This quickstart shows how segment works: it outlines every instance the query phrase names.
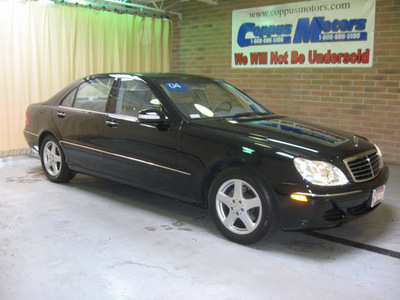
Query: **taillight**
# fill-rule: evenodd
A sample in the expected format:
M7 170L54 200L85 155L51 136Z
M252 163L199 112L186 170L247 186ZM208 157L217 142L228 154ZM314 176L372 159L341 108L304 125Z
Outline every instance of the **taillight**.
M26 126L30 126L29 121L26 113L26 117L25 120Z

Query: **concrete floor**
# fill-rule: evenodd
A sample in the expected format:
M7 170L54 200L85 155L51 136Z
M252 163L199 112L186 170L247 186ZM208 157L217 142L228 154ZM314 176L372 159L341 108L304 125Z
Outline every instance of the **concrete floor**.
M298 232L280 232L271 239L252 246L241 246L225 240L215 229L206 211L187 204L126 186L83 175L79 175L69 184L55 184L48 181L42 171L38 159L28 156L0 159L0 300L35 299L291 299L400 299L400 165L392 165L385 201L372 213L342 227L321 231L323 237L317 237ZM326 240L332 237L341 238L336 241Z

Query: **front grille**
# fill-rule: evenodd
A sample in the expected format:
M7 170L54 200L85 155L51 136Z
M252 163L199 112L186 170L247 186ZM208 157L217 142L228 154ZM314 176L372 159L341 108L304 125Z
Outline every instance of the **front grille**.
M368 204L370 200L368 200L356 206L352 207L342 210L335 206L335 208L330 209L326 211L325 211L323 216L325 220L333 222L338 222L343 221L349 217L354 217L362 215L372 210Z
M365 202L359 205L348 209L347 211L349 215L353 216L357 216L362 215L366 213L372 209L368 206L368 201Z
M344 159L344 162L350 173L352 177L355 182L364 182L370 180L374 178L379 174L380 170L380 160L379 155L376 150L370 150L372 151L365 152L355 156Z
M333 208L325 212L323 216L325 220L335 222L339 221L343 221L346 217L345 213L341 210L337 208Z

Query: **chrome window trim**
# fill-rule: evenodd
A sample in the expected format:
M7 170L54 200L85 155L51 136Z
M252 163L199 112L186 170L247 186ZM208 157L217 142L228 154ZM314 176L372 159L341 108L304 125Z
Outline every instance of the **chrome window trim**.
M178 173L189 176L191 176L191 173L175 169L161 165L143 160L127 156L114 153L90 147L69 142L63 141L62 140L59 142L65 145L68 145L80 148L97 152L125 159L149 165L160 168Z
M139 123L139 121L137 117L131 116L120 114L111 113L107 115L109 116L107 117L119 120L123 120L132 122Z
M322 198L325 197L339 197L343 196L352 195L357 193L361 193L363 191L361 190L355 190L357 191L343 192L345 193L327 194L318 194L310 193L296 192L292 194L296 194L301 195L312 197Z
M66 109L70 109L83 112L92 113L106 116L109 114L105 112L100 112L100 111L84 109L75 107L70 107L66 106L58 105L58 108Z

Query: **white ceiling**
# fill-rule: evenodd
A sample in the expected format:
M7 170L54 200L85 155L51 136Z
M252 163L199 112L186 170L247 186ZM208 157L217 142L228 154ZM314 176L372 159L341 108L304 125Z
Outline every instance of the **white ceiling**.
M218 0L84 0L85 3L81 3L77 0L48 0L58 4L73 5L89 5L86 3L90 3L91 8L95 9L118 10L129 13L149 15L157 16L163 18L167 18L171 15L177 15L182 21L182 14L173 10L177 4L192 2L200 2L205 3L211 5L218 5ZM32 0L1 0L0 1L12 1L27 2ZM32 1L42 1L40 0L34 0Z
M131 3L148 6L152 6L158 8L163 8L164 6L164 0L127 0ZM172 6L179 3L192 1L194 0L177 0L175 1L168 1L168 6ZM195 0L197 1L209 4L216 5L218 4L218 0ZM123 0L121 1L124 2Z
M201 2L212 5L218 5L218 0L89 0L96 3L100 3L108 5L113 5L119 7L144 10L152 13L165 14L176 14L182 20L182 14L178 12L173 11L174 6L178 4L185 3L192 1L196 1ZM61 0L54 0L59 1Z

